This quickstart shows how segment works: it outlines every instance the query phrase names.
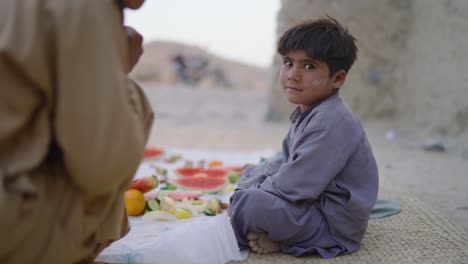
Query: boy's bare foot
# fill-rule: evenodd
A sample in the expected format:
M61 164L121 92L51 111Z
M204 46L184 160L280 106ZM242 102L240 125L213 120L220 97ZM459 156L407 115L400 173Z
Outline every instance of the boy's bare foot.
M257 252L259 249L257 242L259 237L258 233L249 233L247 234L247 238L249 241L249 245L252 250L252 251Z
M249 233L247 234L247 238L249 241L249 245L254 252L261 254L267 254L276 252L280 250L280 244L277 242L273 241L268 237L266 233Z

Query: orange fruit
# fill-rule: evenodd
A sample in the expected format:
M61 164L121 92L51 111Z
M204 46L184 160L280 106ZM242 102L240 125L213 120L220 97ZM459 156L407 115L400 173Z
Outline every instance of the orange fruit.
M208 166L209 168L222 166L223 164L223 162L219 160L211 160L208 164Z
M145 209L146 203L144 196L142 192L136 189L130 189L125 192L125 205L127 213L130 216L135 216L139 215L143 213Z

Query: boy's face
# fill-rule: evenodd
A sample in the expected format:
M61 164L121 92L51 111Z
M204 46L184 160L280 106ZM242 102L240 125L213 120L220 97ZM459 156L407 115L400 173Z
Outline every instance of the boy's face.
M302 112L309 106L325 98L334 94L341 86L345 80L346 74L344 70L339 71L330 76L328 65L323 61L313 59L308 56L305 50L297 49L293 50L289 50L283 58L283 63L280 72L280 80L282 87L284 93L290 103L296 104L300 105Z

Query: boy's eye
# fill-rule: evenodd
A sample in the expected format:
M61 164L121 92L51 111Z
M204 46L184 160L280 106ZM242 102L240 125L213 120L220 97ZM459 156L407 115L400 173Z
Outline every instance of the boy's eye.
M293 63L292 62L288 60L284 60L283 64L288 67L292 67L293 65Z
M311 70L314 69L314 65L310 64L307 64L303 67L307 70Z

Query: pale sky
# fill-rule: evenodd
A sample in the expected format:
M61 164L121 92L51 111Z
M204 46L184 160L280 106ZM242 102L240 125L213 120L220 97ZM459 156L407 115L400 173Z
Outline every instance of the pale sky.
M145 42L169 40L198 46L212 53L227 59L231 59L267 68L271 63L276 46L275 39L277 13L280 7L280 0L236 0L232 1L222 0L147 0L142 8L136 11L125 11L125 24L136 28L145 37Z

